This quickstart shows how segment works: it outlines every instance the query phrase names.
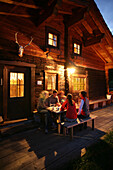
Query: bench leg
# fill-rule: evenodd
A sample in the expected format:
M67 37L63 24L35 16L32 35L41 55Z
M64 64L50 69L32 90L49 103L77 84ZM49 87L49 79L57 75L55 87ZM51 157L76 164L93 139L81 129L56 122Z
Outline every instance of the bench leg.
M92 119L92 130L94 130L94 119Z
M63 127L63 133L65 137L66 135L66 127Z
M73 138L73 126L71 129L70 135L71 141Z

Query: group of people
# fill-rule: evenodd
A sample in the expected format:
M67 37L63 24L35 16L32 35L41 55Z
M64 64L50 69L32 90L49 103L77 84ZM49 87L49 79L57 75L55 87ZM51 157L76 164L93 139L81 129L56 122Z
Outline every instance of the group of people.
M37 108L39 113L43 113L45 117L45 133L48 133L48 121L50 118L53 127L55 127L55 124L52 117L51 117L50 113L47 109L47 107L49 107L53 105L56 106L61 107L61 111L67 110L66 111L66 116L65 120L68 121L74 121L78 118L77 117L81 118L85 118L89 116L89 101L87 97L87 93L85 91L81 91L80 96L81 100L79 106L78 113L76 109L76 104L74 100L73 99L72 94L69 93L66 97L64 94L64 91L60 91L58 94L57 90L53 90L53 94L49 96L49 92L47 91L42 91L40 95Z

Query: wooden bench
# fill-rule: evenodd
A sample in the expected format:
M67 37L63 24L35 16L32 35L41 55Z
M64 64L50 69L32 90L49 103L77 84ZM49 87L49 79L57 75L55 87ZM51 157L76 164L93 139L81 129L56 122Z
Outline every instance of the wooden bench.
M98 99L100 100L90 101L89 102L89 109L92 110L97 108L100 107L102 108L103 107L110 104L111 103L111 99Z
M76 118L78 119L74 122L64 122L62 123L63 127L63 133L65 137L66 135L66 129L71 129L70 136L71 139L73 139L73 127L77 126L81 124L85 124L84 123L89 121L92 120L92 130L94 130L94 119L98 116L90 115L90 117L83 119Z

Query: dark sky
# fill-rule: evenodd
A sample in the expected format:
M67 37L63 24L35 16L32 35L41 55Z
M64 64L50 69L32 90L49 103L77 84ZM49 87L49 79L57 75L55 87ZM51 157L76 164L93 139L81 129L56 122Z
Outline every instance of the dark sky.
M113 0L95 0L96 3L98 7L99 8L102 15L107 25L112 33L113 35Z

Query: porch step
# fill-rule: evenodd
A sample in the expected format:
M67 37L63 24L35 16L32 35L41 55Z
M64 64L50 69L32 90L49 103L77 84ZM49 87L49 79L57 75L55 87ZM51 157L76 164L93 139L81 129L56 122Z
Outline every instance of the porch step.
M5 137L11 136L11 135L22 132L28 130L38 127L39 127L39 124L35 122L33 121L35 120L20 119L22 120L7 121L3 123L0 124L0 138Z

